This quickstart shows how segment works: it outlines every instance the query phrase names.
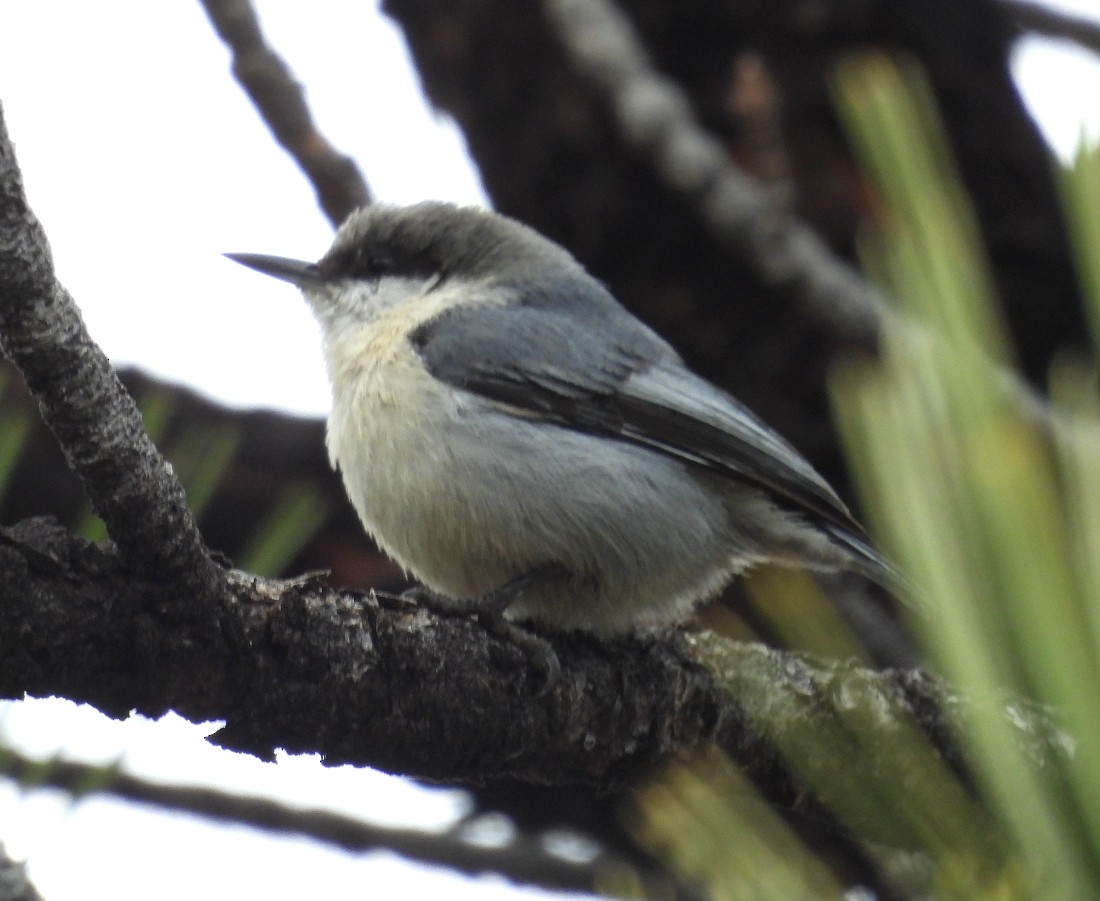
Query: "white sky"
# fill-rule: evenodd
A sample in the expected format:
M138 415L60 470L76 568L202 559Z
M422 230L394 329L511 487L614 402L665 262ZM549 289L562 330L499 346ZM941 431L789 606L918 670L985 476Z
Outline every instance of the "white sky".
M296 292L222 259L224 251L250 251L313 259L325 251L332 233L304 179L268 134L228 71L228 56L195 0L154 4L137 0L0 0L0 97L33 205L51 237L58 273L82 307L91 332L117 364L135 363L228 403L318 414L328 411L328 394L314 325ZM0 838L14 856L30 858L31 873L48 901L107 896L118 900L262 897L270 901L306 897L516 897L515 891L496 882L465 880L388 857L345 855L304 840L258 838L246 829L210 827L199 821L101 800L72 804L61 796L40 791L27 796L0 780ZM456 130L426 110L397 31L362 0L312 0L311 4L258 0L266 35L306 87L316 121L335 146L357 160L379 198L402 203L427 198L485 202ZM458 810L453 793L429 792L371 771L326 770L311 759L284 759L273 765L215 751L201 739L206 730L173 717L156 724L137 719L120 724L63 701L0 705L0 736L43 755L59 751L96 760L124 759L133 769L153 777L216 783L312 805L329 804L398 825L444 825ZM1068 156L1083 128L1100 135L1100 62L1091 54L1049 41L1029 40L1017 52L1016 69L1024 95L1059 154ZM1096 0L1067 0L1058 6L1097 17Z
M327 248L333 234L302 174L273 140L228 72L228 56L197 2L10 0L0 3L0 94L33 205L51 237L58 274L82 306L89 328L114 362L139 364L170 379L195 383L211 396L236 405L263 405L316 414L326 413L329 398L312 321L298 293L222 258L225 251L265 252L314 260ZM358 161L378 196L397 203L432 197L470 203L484 200L456 129L427 112L397 30L368 4L351 0L314 0L310 3L258 3L266 33L305 86L317 122L333 143Z

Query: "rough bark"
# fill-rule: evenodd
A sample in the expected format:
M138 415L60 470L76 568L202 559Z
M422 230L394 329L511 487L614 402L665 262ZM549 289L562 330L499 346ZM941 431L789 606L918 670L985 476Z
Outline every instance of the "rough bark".
M141 416L108 360L89 335L73 299L54 276L51 253L43 229L27 203L13 148L0 110L0 298L0 349L15 363L39 405L42 418L56 436L71 469L81 478L87 493L131 570L160 581L165 590L158 607L188 594L187 604L207 605L220 584L220 576L199 535L181 486L144 431Z
M275 749L322 754L328 764L352 763L434 780L475 783L507 776L541 784L588 784L608 790L624 786L657 764L711 741L723 747L778 800L795 808L805 801L780 756L743 712L769 710L779 724L829 716L841 689L880 712L883 731L911 716L954 759L947 722L936 711L942 688L918 673L870 673L848 664L818 664L756 645L725 642L706 633L657 633L604 643L580 634L552 636L564 676L547 694L522 652L466 618L441 618L402 601L335 591L309 578L278 582L230 571L213 641L209 629L159 617L151 600L162 590L157 584L125 571L113 549L78 540L49 520L31 520L0 532L0 697L59 695L123 718L132 710L155 717L170 709L194 720L223 719L227 724L213 739L224 746L270 759ZM699 661L721 661L717 669L736 673L737 697Z

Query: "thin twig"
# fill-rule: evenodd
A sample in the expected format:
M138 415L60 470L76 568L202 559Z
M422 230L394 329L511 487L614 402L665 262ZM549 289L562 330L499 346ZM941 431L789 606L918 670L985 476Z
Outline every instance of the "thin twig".
M73 299L55 277L52 257L43 228L28 205L13 147L0 108L0 298L0 348L17 365L74 472L82 479L87 493L130 569L161 584L173 583L192 605L217 595L222 584L221 570L207 553L177 478L143 430L142 417L106 357L89 335Z
M233 52L233 75L245 90L279 143L291 155L308 177L315 190L319 204L334 227L339 226L352 211L371 202L370 189L352 157L341 154L316 128L301 87L287 66L265 41L258 19L249 0L203 0L203 5L218 34Z
M235 794L213 788L165 784L144 779L112 766L101 766L57 759L44 760L27 757L10 748L0 749L0 773L29 787L62 789L77 798L102 794L210 818L216 821L248 825L268 832L307 836L352 852L391 851L413 860L447 867L466 874L496 873L518 882L546 888L591 891L611 873L631 872L656 897L669 897L670 880L657 873L639 873L636 868L610 852L602 851L585 860L570 860L550 853L538 836L520 834L503 846L487 846L468 840L461 829L441 832L373 825L353 817L321 809L302 809L265 798Z
M1000 0L1011 17L1020 28L1053 37L1069 40L1100 53L1100 23L1095 20L1064 13L1046 5L1025 0Z

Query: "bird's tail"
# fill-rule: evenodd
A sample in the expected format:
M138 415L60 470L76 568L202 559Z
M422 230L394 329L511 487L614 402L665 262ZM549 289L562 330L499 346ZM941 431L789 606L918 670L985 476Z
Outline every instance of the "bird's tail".
M913 603L919 595L914 584L900 568L870 544L866 538L829 524L822 526L831 539L851 555L854 569L888 591L896 598L907 603Z

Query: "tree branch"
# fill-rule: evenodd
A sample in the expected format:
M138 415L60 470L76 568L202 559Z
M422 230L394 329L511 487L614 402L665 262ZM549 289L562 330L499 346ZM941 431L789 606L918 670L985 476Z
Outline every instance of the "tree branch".
M304 92L284 62L266 43L250 0L203 0L203 5L218 34L232 51L234 76L247 93L278 142L298 164L314 187L319 204L334 227L338 227L352 211L371 202L370 191L354 160L338 152L317 129L305 100Z
M725 146L696 123L689 98L675 81L656 72L627 17L611 3L600 0L544 0L547 14L578 69L601 91L613 108L624 140L648 160L669 187L685 196L716 238L737 250L767 287L799 300L810 314L829 322L843 339L868 348L875 348L889 308L852 266L832 253L814 230L779 209L772 194L731 162Z
M655 765L711 742L720 745L774 802L801 813L818 809L769 736L857 724L868 772L889 773L901 729L919 727L960 772L963 768L950 738L956 724L938 711L961 709L936 681L916 672L871 673L850 664L817 664L790 654L701 634L648 634L605 643L581 634L554 636L564 676L547 696L539 696L540 677L529 670L523 653L468 619L440 618L402 602L333 591L312 580L270 581L231 572L220 641L201 641L185 622L156 622L147 609L158 587L124 571L112 550L90 545L46 520L31 520L0 532L0 697L61 695L121 718L133 710L155 717L172 708L192 720L222 719L227 723L213 741L269 760L277 747L296 753L321 753L328 764L350 763L428 779L476 783L505 776L544 785L583 783L610 791L630 784ZM812 751L814 768L824 773L853 769L851 741L835 747L824 741ZM1020 724L1021 741L1033 742L1040 760L1048 744L1041 719Z
M0 297L0 348L18 367L39 405L42 416L59 442L73 471L81 477L88 495L130 569L162 584L178 585L190 604L209 602L221 583L220 571L207 552L177 480L144 431L141 416L105 356L90 337L73 299L55 278L50 250L44 231L26 201L20 172L0 107Z
M50 787L66 791L78 798L101 794L203 816L217 821L244 824L272 833L305 835L352 852L388 850L407 858L469 874L496 873L514 881L557 890L592 891L611 874L629 872L654 897L668 897L674 888L667 876L654 872L640 872L634 865L609 852L601 851L584 861L554 856L537 835L520 835L501 846L485 846L469 841L461 828L439 833L374 825L352 817L321 809L302 809L267 799L234 794L209 788L164 784L140 778L115 767L27 757L8 748L0 751L0 773L35 789ZM5 859L0 845L0 901L33 901L37 899L19 865L12 863L11 882L20 877L33 894L5 893Z
M1070 40L1100 53L1100 25L1096 21L1058 11L1050 6L1025 0L1000 0L1017 26L1025 30L1032 31L1052 37Z
M334 591L308 579L276 583L241 573L230 573L220 642L197 642L189 623L158 622L146 606L159 587L124 571L112 549L87 544L48 520L30 520L0 532L0 697L59 696L90 703L112 716L126 716L131 709L156 717L171 708L194 720L224 719L227 725L214 739L219 743L269 760L279 746L295 753L320 752L330 764L350 763L433 779L470 782L505 775L542 783L580 782L612 788L676 750L690 747L725 731L736 714L708 676L666 641L638 639L606 645L578 635L556 642L566 673L551 697L539 698L540 676L529 672L524 654L467 619L440 619L408 605Z

